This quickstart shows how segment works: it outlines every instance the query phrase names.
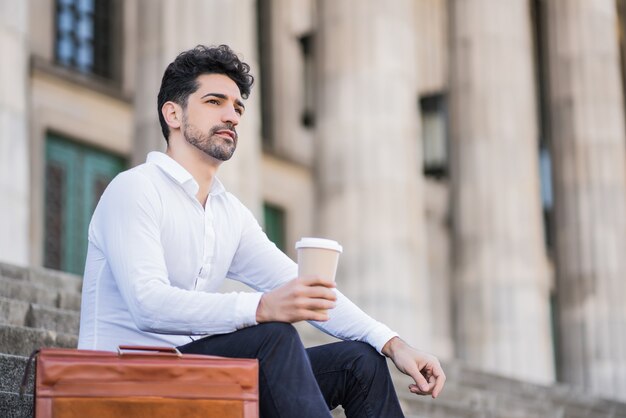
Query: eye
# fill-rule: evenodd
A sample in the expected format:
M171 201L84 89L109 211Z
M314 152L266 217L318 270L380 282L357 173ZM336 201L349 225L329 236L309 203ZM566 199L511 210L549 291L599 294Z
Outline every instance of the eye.
M235 112L239 115L241 116L243 114L243 110L240 108L235 108Z
M211 104L219 105L220 103L218 99L209 99L205 102Z

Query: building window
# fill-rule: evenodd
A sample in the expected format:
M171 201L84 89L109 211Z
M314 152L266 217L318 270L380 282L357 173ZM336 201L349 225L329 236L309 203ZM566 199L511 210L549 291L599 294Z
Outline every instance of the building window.
M46 267L81 275L83 274L87 248L87 231L92 214L105 188L115 175L124 169L125 163L123 159L117 156L76 143L56 135L49 134L46 139L45 193L44 200L45 209L44 230L44 266Z
M549 150L546 146L541 146L539 155L541 196L544 224L544 238L549 254L553 253L554 245L554 238L552 233L553 227L553 201L552 178L552 171L551 154Z
M546 44L547 22L545 15L545 6L541 0L532 0L531 5L531 16L533 24L533 35L534 67L536 83L536 92L538 99L537 113L538 123L538 130L540 181L540 186L544 225L544 239L549 256L553 256L554 250L553 221L553 194L552 171L552 159L550 139L550 115L548 85L548 66Z
M56 30L55 53L56 63L71 68L83 73L92 74L108 79L116 79L116 62L114 52L118 50L117 35L119 31L117 20L120 4L119 0L57 0L55 24Z
M301 117L301 124L307 128L313 128L315 125L315 93L316 89L315 84L315 71L314 48L314 35L309 33L299 38L299 41L303 65L303 70L302 79L304 83L302 112Z
M447 176L448 170L448 146L447 111L445 97L442 93L434 95L425 96L420 99L420 106L422 122L423 158L423 165L425 175L439 178Z
M265 231L268 237L281 251L286 252L286 217L285 210L278 206L266 203L264 203L264 219Z

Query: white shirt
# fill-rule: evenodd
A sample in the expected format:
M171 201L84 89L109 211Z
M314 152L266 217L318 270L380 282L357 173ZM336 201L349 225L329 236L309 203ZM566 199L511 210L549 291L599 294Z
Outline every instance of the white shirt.
M151 152L146 163L119 174L109 185L98 203L89 227L89 241L82 295L80 330L78 347L84 349L116 350L120 344L178 346L204 335L227 333L256 324L256 310L263 292L271 290L297 276L297 265L269 240L249 210L235 197L226 191L218 179L214 179L205 207L195 198L199 186L190 173L165 153ZM337 306L330 311L330 321L311 323L324 331L339 338L368 342L380 352L385 343L398 334L366 315L337 290ZM258 291L223 293L216 292L226 278L241 281Z

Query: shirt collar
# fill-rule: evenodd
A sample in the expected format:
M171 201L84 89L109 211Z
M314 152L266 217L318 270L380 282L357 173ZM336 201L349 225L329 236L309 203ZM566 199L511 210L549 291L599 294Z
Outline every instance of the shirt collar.
M197 194L199 188L198 184L191 174L183 166L166 154L158 151L153 151L148 154L146 162L155 164L167 175L180 185L187 193L193 197ZM226 191L221 181L215 176L212 183L211 189L209 194L213 195L217 195Z

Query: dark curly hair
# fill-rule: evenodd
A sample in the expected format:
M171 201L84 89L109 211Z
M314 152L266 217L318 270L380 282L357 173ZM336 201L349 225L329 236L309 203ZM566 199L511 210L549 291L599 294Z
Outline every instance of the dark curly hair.
M162 132L167 143L169 139L169 128L161 112L162 107L167 101L172 101L185 108L189 95L195 92L199 87L197 77L203 74L224 74L234 81L239 88L242 98L246 99L250 93L254 78L249 72L251 67L246 63L241 61L237 55L226 45L220 45L216 47L210 47L199 45L194 48L180 53L173 62L169 64L164 73L158 97L158 114Z

